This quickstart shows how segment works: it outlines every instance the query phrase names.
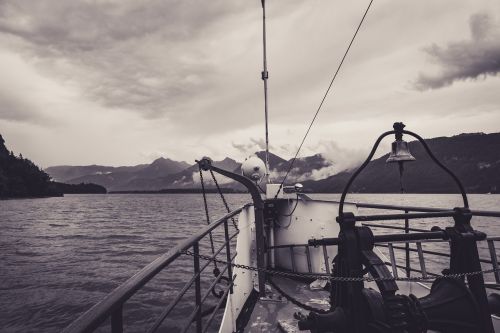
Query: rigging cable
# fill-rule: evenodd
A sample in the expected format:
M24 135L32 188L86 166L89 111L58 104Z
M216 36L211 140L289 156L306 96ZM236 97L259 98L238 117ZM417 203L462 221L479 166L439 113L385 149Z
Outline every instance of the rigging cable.
M210 173L215 184L222 201L228 213L232 212L231 211L223 193L213 172L213 170L209 169ZM238 232L239 230L239 229L233 217L231 217L231 220L234 227Z
M292 160L286 173L274 198L276 199L282 189L287 177L292 169L296 159L310 131L310 130L316 119L336 78L353 43L359 31L370 8L372 4L373 0L370 1L364 13L346 50L344 54L324 95L306 132L293 159Z

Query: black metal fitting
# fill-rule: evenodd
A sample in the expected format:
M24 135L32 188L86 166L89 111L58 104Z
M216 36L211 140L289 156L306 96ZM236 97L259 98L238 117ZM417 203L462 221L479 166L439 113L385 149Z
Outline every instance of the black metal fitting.
M405 127L404 123L400 122L396 122L393 124L393 128L395 133L395 137L397 141L401 141L402 139L404 128Z
M277 220L279 216L279 210L277 206L278 202L278 200L266 200L264 203L264 210L263 215L264 213L264 219L266 222L273 221Z
M204 157L200 160L196 160L196 161L201 169L205 171L207 171L211 168L212 164L212 160L208 157Z
M469 208L455 207L453 210L455 213L453 217L455 222L455 226L457 227L466 226L470 226L470 221L472 217L472 214Z
M341 228L341 229L346 228L353 228L355 225L356 219L354 213L350 212L345 212L347 213L343 213L343 214L336 217L336 221L340 224Z

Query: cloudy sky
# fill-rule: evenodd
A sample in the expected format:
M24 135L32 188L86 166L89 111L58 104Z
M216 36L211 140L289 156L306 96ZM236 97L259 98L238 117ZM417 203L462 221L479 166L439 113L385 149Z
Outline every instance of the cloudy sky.
M85 164L128 165L149 162L160 156L189 162L205 154L217 159L227 156L239 159L259 149L264 137L262 84L261 7L259 0L36 0L0 0L0 130L9 148L30 158L43 167L60 164L80 165ZM358 160L366 151L379 133L390 128L393 121L404 121L409 129L420 133L425 137L446 136L466 132L499 132L500 126L500 1L496 0L390 0L375 0L364 24L304 147L303 155L321 152L333 159ZM268 46L270 110L270 138L272 151L284 157L292 157L369 1L315 0L268 0Z

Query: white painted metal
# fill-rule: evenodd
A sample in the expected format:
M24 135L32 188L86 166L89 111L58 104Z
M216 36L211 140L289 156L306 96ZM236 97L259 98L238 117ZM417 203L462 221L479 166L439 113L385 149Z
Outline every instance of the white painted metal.
M290 199L285 205L281 205L280 215L274 229L274 246L292 244L307 244L308 240L314 238L318 239L332 237L337 237L339 230L339 226L335 219L338 214L338 204L334 202L322 201L317 201L313 200L309 201ZM293 249L294 261L292 263L290 250L288 248L278 249L274 250L275 266L279 268L291 270L294 268L299 272L308 272L308 266L305 247L297 247ZM326 273L325 269L324 256L322 247L309 247L312 272L321 273ZM328 261L331 268L331 262L336 254L336 247L328 247L327 251L328 255ZM357 209L355 205L344 205L344 211L357 213ZM293 210L296 204L298 205L293 212Z
M266 184L266 198L271 199L275 197L278 192L278 195L277 197L278 199L283 198L283 192L284 191L280 190L280 184Z
M225 309L221 325L219 329L219 333L227 333L236 332L236 320L253 288L254 288L254 274L250 271L235 267L233 271L235 278L233 294L228 294L228 300ZM239 214L238 221L239 233L237 237L236 251L237 255L235 259L235 264L255 266L255 240L254 207L247 207Z

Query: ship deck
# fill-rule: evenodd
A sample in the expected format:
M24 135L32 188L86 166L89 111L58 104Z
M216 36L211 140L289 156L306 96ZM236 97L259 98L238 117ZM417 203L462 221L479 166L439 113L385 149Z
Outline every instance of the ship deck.
M298 328L298 321L294 316L295 313L300 312L305 316L310 312L303 309L282 297L278 291L271 286L267 285L269 298L258 300L255 306L244 332L253 333L261 333L265 332L274 333L294 333L301 332ZM312 290L309 284L303 282L281 277L276 277L272 279L283 291L292 296L300 302L319 309L326 310L329 308L329 292L323 289ZM413 294L420 297L428 294L430 286L420 283L402 281L398 281L399 293L404 294ZM500 332L500 318L492 316L495 332ZM366 287L377 289L375 282L366 283Z

